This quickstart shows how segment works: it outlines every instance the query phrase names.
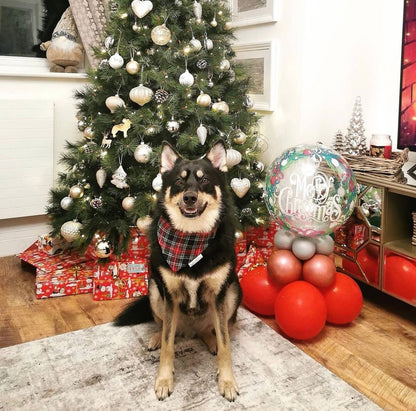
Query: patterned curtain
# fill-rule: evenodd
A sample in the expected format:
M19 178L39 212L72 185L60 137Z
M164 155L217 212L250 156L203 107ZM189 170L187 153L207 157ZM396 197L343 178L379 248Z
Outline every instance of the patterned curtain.
M99 60L95 58L92 48L92 46L99 48L102 45L106 24L108 9L108 4L109 0L69 0L69 2L76 25L90 65L95 68L99 65Z

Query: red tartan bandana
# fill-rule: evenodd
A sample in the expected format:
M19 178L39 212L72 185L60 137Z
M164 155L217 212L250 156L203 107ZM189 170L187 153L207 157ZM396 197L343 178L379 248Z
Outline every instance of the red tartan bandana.
M215 227L212 231L205 233L187 233L175 229L161 216L159 219L157 228L158 242L161 248L162 253L173 272L176 272L187 265L191 267L195 264L202 258L202 252L208 247L209 241L215 237L217 228Z

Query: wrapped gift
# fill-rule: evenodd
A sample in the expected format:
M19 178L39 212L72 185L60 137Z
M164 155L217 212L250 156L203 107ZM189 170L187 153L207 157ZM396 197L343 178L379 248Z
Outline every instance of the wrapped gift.
M235 246L235 250L237 261L236 266L236 270L237 272L244 263L247 253L247 244L246 233L244 232L237 232L240 234L236 237Z
M88 293L92 293L93 289L93 285L94 273L96 269L96 263L93 261L89 261L82 263L73 265L73 266L55 270L37 269L36 272L36 295L38 299L42 298L57 297L67 295L81 294Z
M99 265L94 276L93 299L98 301L105 300L127 298L135 297L148 294L148 282L149 272L147 259L143 258L137 258L133 259L129 258L110 261L103 265Z
M48 234L38 236L38 243L37 241L39 251L42 251L49 255L53 255L58 254L62 252L70 247L70 243L66 241L62 238L57 237L53 237Z
M365 224L360 222L353 222L349 227L347 239L347 244L349 248L355 249L357 248L364 243L367 237L367 228Z
M253 246L250 247L247 253L246 258L243 265L239 269L237 274L240 279L245 275L251 270L256 267L260 265L267 265L267 258L264 253L264 249Z
M131 238L132 238L126 253L123 257L128 259L135 258L148 258L150 255L150 242L147 236L142 234L136 229L132 229L131 234Z
M42 250L44 249L39 250L38 240L27 249L18 255L20 259L39 269L50 272L70 267L90 260L87 256L81 254L70 249L56 255L50 255Z
M269 225L262 227L251 227L246 231L247 242L249 246L252 245L263 248L268 248L272 249L274 245L274 237L279 227L274 220L270 220Z

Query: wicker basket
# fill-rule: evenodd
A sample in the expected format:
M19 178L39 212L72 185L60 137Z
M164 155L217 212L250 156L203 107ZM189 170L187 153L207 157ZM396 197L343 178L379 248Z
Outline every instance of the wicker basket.
M385 178L389 178L398 181L402 180L405 178L402 171L402 167L407 160L409 149L406 148L402 151L392 153L391 159L380 158L367 155L361 156L354 156L343 154L342 155L346 160L355 174L370 173L374 175L378 175Z

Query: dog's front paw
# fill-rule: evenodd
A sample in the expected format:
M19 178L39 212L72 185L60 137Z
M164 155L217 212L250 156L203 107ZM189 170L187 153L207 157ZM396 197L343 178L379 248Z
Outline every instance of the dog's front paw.
M239 390L237 384L233 375L227 376L222 376L221 373L218 376L218 386L220 394L227 399L227 400L232 402L236 400L236 399L239 394Z
M167 398L173 391L173 375L170 376L166 377L165 376L164 377L158 376L155 383L155 391L156 395L159 400L163 400Z

